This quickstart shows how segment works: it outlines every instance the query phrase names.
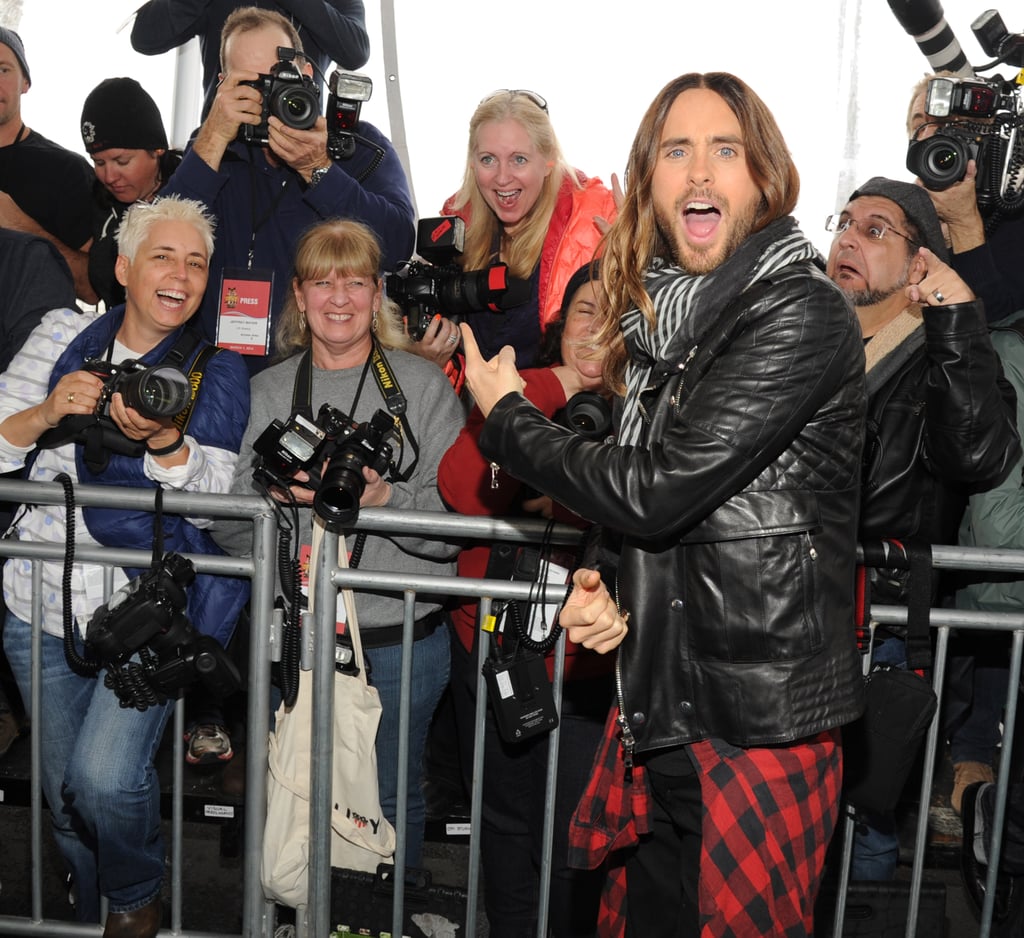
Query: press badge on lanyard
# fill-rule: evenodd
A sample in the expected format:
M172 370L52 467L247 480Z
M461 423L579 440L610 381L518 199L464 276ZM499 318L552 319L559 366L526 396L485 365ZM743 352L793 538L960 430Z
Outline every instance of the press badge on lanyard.
M274 271L270 269L225 268L221 280L217 321L216 345L246 355L267 356L270 346L270 332Z

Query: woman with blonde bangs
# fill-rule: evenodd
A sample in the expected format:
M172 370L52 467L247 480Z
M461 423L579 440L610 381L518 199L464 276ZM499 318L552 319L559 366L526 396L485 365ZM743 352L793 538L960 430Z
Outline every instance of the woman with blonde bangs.
M527 90L500 90L488 96L478 106L470 121L467 161L461 189L446 202L442 214L462 217L466 227L465 247L459 261L464 271L479 271L498 263L507 264L522 302L500 312L479 311L463 317L474 329L485 355L494 355L505 344L515 348L519 367L533 367L546 326L557 319L567 283L575 271L595 257L602 233L599 223L613 220L616 212L613 194L600 180L571 167L564 158L542 96ZM440 314L414 349L420 354L445 366L457 350L460 337L456 323Z
M255 440L276 420L285 421L297 410L312 420L326 403L363 425L380 409L393 414L387 390L398 387L406 401L391 471L382 476L367 465L362 467L363 487L358 506L431 511L444 510L437 486L437 464L463 425L463 410L441 370L406 350L408 342L396 305L383 295L381 248L373 232L362 223L336 219L319 223L304 233L297 244L291 290L278 324L276 348L283 359L251 378L251 415L243 438L231 492L246 494L268 490L253 480ZM423 749L434 709L448 681L450 662L448 617L436 598L419 594L415 610L409 750L406 862L420 866L426 808L421 787ZM398 791L399 691L402 657L403 596L382 592L358 592L356 604L370 682L379 691L383 712L376 743L381 804L386 817L395 823ZM358 535L344 524L348 550L360 555L362 569L416 575L454 575L458 546L415 536ZM309 559L312 541L314 492L304 483L309 477L299 469L286 489L272 485L268 492L279 501L301 506L296 539L301 560ZM246 523L218 522L215 537L224 548L241 556L251 550L251 527ZM386 387L370 357L385 364L392 383Z

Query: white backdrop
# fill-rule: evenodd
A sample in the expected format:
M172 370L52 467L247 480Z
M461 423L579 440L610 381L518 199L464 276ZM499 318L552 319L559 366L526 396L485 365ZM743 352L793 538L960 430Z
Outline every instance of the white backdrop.
M529 88L544 95L568 161L608 182L612 172L622 173L635 127L650 100L668 80L686 71L726 70L741 76L768 102L782 127L803 179L797 214L807 234L824 249L829 238L821 229L824 217L838 207L855 184L876 173L906 179L904 121L910 87L928 70L928 63L883 0L728 0L718 4L719 20L707 4L697 13L684 2L633 0L608 15L599 12L604 5L580 0L521 0L514 4L486 4L476 0L397 0L399 74L391 77L401 89L414 191L421 215L433 215L462 179L469 117L480 99L495 88ZM25 123L70 148L81 151L78 120L85 95L104 77L135 76L157 100L171 129L176 52L148 58L131 50L130 19L141 0L24 0L20 31L35 83L22 101ZM378 0L365 0L374 56L365 70L374 80L374 93L362 115L389 133ZM944 0L944 13L972 64L985 59L970 30L970 22L983 11L982 0ZM1006 3L1002 12L1011 32L1024 29L1019 10ZM185 62L198 69L197 58Z

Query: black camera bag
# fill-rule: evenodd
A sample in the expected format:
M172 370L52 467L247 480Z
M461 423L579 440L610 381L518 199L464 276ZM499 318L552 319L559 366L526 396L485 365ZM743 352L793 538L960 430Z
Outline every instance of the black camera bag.
M906 643L907 649L907 669L877 664L865 678L865 711L861 719L843 728L844 774L844 798L858 809L884 815L895 809L937 708L937 695L923 672L931 667L932 659L929 631L931 592L931 550L929 545L904 544L901 551L884 551L880 545L864 545L865 566L906 567L910 569ZM869 580L866 569L857 570L865 588L860 625L866 626L870 613Z

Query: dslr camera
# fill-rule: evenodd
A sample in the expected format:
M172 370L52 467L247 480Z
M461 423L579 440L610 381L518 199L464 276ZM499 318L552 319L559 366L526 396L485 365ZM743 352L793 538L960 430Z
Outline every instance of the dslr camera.
M104 683L117 694L122 707L142 709L178 696L184 688L198 681L216 697L224 697L241 687L240 675L225 651L212 636L198 634L184 612L187 602L186 588L196 579L191 561L177 554L169 553L152 564L150 569L118 590L91 616L85 644L108 671ZM140 661L130 661L137 654Z
M260 74L257 79L239 82L259 91L263 97L260 125L242 124L239 129L239 138L249 146L265 146L269 144L269 131L268 120L271 115L276 116L287 126L294 129L305 130L313 127L320 113L320 103L318 90L312 78L301 73L294 63L295 57L302 54L289 47L278 47L279 60L271 69L269 74Z
M401 263L395 272L386 276L386 290L389 297L397 303L406 319L408 334L416 341L421 341L435 314L439 313L456 322L469 313L488 311L499 313L529 301L531 282L509 276L507 264L499 263L478 271L463 271L455 261L463 251L465 236L464 221L456 216L421 219L418 225L416 251L423 261L411 260Z
M394 446L399 440L394 420L388 412L378 409L369 421L359 424L339 410L326 403L321 406L315 422L297 412L293 413L285 423L274 419L253 444L258 458L253 477L259 482L287 489L290 485L301 484L315 492L313 508L329 530L339 532L354 522L358 515L359 503L366 484L361 471L367 466L382 476L394 474ZM293 475L300 470L308 474L309 482L297 483Z
M910 141L905 165L931 191L944 191L965 177L969 160L974 159L977 167L976 188L979 208L991 207L1009 213L1024 207L1024 183L1019 176L1024 160L1024 86L995 76L991 79L952 76L932 79L926 89L925 112L930 120L942 121L932 136ZM1019 68L1024 67L1024 35L1010 35L996 10L989 10L974 21L972 27L984 51L997 58L986 69L1004 61Z
M193 394L188 377L179 369L170 365L147 366L137 360L129 359L115 365L103 359L87 359L82 368L101 378L104 382L96 408L96 416L109 417L110 402L115 393L121 393L125 404L149 419L177 416L188 404Z

